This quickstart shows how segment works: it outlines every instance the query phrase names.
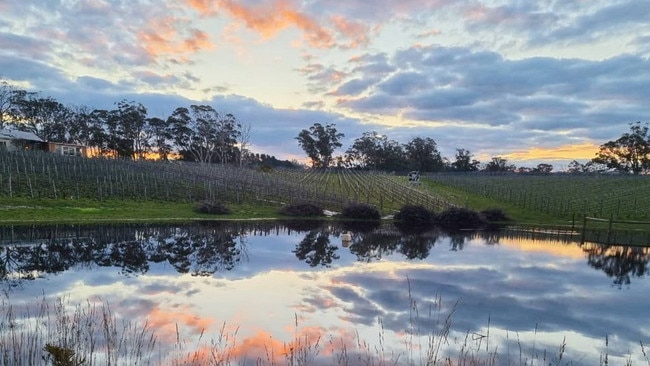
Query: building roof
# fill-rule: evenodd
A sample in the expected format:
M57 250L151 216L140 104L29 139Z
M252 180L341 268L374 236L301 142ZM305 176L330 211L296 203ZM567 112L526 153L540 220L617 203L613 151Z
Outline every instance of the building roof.
M5 128L0 130L0 139L21 140L44 142L44 141L32 132L21 131L13 129Z

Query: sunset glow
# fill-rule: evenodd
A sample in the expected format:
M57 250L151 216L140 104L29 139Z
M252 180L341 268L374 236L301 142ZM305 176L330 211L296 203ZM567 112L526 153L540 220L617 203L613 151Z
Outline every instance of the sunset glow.
M343 154L362 133L375 131L403 144L415 136L434 138L444 158L453 158L456 149L466 149L485 162L498 155L519 166L547 161L560 165L592 159L598 146L625 133L630 122L644 121L650 110L643 95L650 76L648 37L650 25L643 16L650 8L645 1L603 2L533 3L477 1L470 3L447 0L425 1L418 0L373 2L354 0L345 2L278 0L263 2L236 0L201 0L161 1L155 6L140 0L130 2L73 0L58 4L29 0L3 2L0 6L0 80L54 97L63 103L105 109L122 99L143 103L153 117L167 118L175 108L205 103L252 126L251 150L289 160L306 156L294 139L301 130L315 123L334 123L345 136L336 155Z

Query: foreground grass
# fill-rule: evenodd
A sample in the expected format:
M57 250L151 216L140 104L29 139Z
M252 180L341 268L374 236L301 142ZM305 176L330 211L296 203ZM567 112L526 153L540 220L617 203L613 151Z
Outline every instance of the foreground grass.
M239 327L233 328L224 324L212 336L203 332L187 339L176 324L174 334L152 327L146 319L141 323L119 318L106 301L88 301L83 304L70 304L66 299L58 298L53 301L42 300L20 310L12 305L6 296L0 299L0 365L51 365L55 366L134 365L206 366L211 365L280 365L305 366L314 364L329 365L481 365L485 366L510 365L542 366L579 365L583 363L569 360L566 354L567 345L564 339L558 341L559 346L551 350L546 350L517 341L517 350L501 349L491 340L489 326L486 334L468 333L463 337L452 336L450 331L458 302L446 313L439 307L429 310L427 318L421 319L415 300L410 299L411 324L406 324L407 334L402 344L386 344L386 332L379 318L377 342L359 339L358 331L354 340L339 338L335 336L303 331L298 321L299 316L295 315L293 340L281 342L270 337L264 345L254 345L238 340ZM644 345L641 341L638 349L622 356L626 365L633 365L632 356L650 364ZM605 338L605 349L599 356L601 366L611 363L608 353L609 339ZM420 320L431 321L432 328L427 330L420 328Z

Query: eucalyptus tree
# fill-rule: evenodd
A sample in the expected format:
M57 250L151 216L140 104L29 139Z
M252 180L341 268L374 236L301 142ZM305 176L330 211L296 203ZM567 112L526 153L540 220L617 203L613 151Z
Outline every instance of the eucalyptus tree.
M516 166L512 164L509 164L508 160L502 157L492 157L491 161L486 164L484 170L488 172L512 172L516 170Z
M192 105L188 108L182 107L177 108L168 119L169 124L174 137L174 142L178 149L180 154L187 156L192 160L202 163L217 162L225 163L234 151L234 146L239 135L239 124L233 114L228 114L222 117L214 108L208 105Z
M337 131L334 124L327 124L324 126L319 123L315 123L308 129L303 129L295 139L296 139L301 147L310 159L313 167L328 167L332 162L334 150L342 146L340 141L345 135Z
M437 143L431 138L426 138L416 137L403 146L409 163L409 169L431 172L440 171L445 168L445 163L437 147Z
M480 161L474 159L472 154L469 150L463 149L456 149L455 161L451 163L451 168L455 171L464 172L479 171Z
M89 135L88 146L92 151L91 155L108 156L115 154L115 150L111 150L111 146L113 145L112 138L109 132L109 119L110 113L108 110L96 109L89 114Z
M389 140L386 135L381 135L374 131L363 133L362 137L356 139L353 144L346 152L346 160L348 165L383 170L398 170L407 168L408 162L402 146L397 142L393 140Z
M629 172L636 174L650 171L650 141L649 128L647 123L635 122L637 123L630 123L630 131L624 134L616 140L607 142L600 146L599 152L591 162L605 165L607 168L622 172Z
M218 162L222 164L239 161L240 152L236 145L241 135L241 125L233 114L228 113L228 114L219 117L217 121L217 132L216 136L217 140L216 150Z
M130 101L123 100L117 103L117 109L110 111L107 119L109 134L110 148L113 149L118 157L133 159L144 159L146 154L149 150L145 132L147 120L147 109L143 104Z
M251 140L252 134L252 127L250 123L242 123L241 126L238 142L239 154L239 162L240 168L243 164L250 152L248 149Z
M15 126L20 130L34 133L37 136L45 141L58 142L67 142L67 128L66 123L72 113L68 108L56 100L50 97L43 97L38 93L19 90L13 93L12 100L12 112Z
M14 107L14 103L15 97L17 93L17 89L5 81L1 81L0 84L0 129L4 129L9 122L13 121L12 115L12 110Z
M173 132L169 120L162 119L157 117L152 117L147 120L147 125L146 134L149 140L150 145L158 155L159 159L165 161L169 160L169 156L173 150Z
M67 134L67 142L87 146L91 146L93 120L91 107L85 106L69 106L70 116L66 122Z

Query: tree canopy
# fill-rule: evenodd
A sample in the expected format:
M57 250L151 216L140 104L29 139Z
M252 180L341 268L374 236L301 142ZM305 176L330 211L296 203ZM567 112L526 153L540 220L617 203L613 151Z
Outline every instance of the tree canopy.
M624 134L616 140L607 142L600 146L600 150L592 161L596 163L605 165L607 168L622 172L637 174L650 171L650 143L649 128L647 123L636 122L630 124L630 131Z
M339 133L335 127L335 124L327 124L324 126L319 123L315 123L308 129L303 129L296 138L304 151L311 160L313 167L327 167L331 165L335 149L342 146L340 139L344 137L344 133Z

